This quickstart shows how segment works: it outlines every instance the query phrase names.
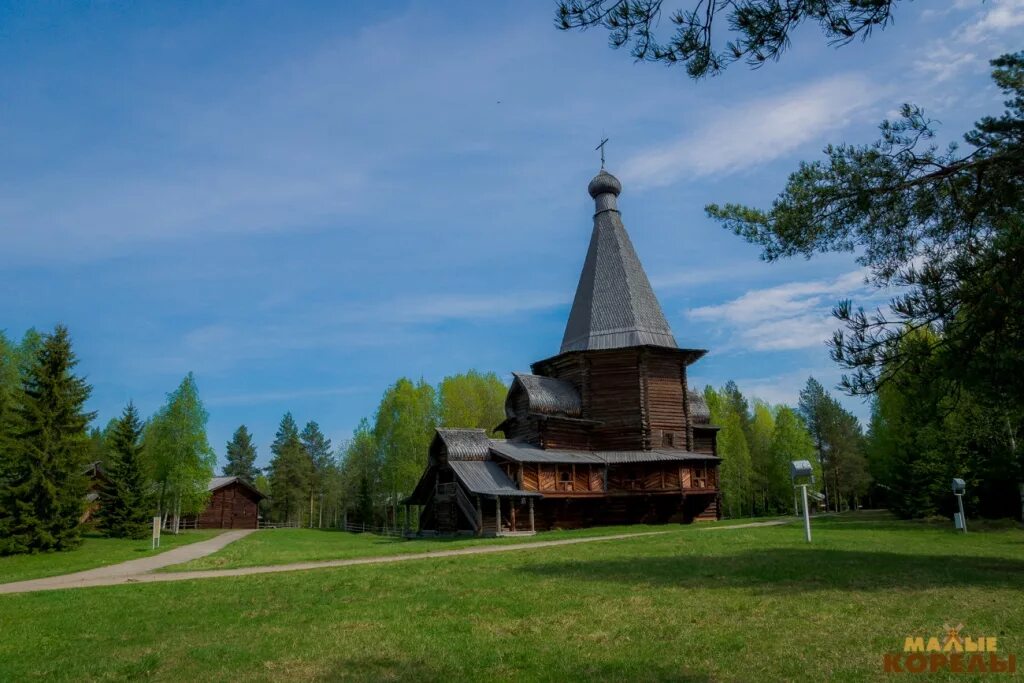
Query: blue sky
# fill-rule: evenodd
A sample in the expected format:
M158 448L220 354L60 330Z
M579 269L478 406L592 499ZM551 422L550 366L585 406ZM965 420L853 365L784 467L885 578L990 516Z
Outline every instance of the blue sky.
M694 84L679 70L632 62L627 53L609 50L603 32L561 34L552 28L553 2L524 3L0 3L0 329L17 338L28 328L68 324L94 393L91 404L105 424L130 398L149 414L191 369L210 413L210 440L219 454L238 423L251 427L265 463L276 424L287 409L301 422L315 418L337 442L373 411L386 385L403 375L430 381L473 367L508 375L556 352L591 232L592 205L585 186L599 166L594 144L608 135L608 167L625 185L618 205L680 345L712 351L690 371L695 385L735 379L746 392L773 402L792 401L810 373L832 386L839 379L822 342L834 328L827 311L840 298L874 302L849 254L764 265L756 250L703 216L706 202L769 203L800 159L814 159L826 143L873 141L877 123L907 101L923 105L951 137L1002 105L987 76L987 59L1012 48L1024 27L1024 0L899 3L894 24L865 43L830 48L812 27L800 31L782 62L753 71L736 64L722 76ZM868 415L861 401L844 399L859 416Z

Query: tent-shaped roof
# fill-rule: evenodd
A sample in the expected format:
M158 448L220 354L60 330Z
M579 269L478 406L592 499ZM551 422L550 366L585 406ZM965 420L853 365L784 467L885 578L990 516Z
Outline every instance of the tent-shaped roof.
M592 236L559 352L620 348L646 345L677 348L677 344L623 224L616 206L616 198L621 188L618 180L603 170L590 183L589 190L597 205Z

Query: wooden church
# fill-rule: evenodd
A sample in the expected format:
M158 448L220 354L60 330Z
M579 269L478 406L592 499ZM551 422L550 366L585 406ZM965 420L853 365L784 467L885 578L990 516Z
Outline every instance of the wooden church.
M515 374L505 402L506 419L495 428L507 438L494 440L478 429L438 429L429 450L427 467L406 505L418 507L420 532L496 535L530 534L537 530L616 524L683 522L716 519L720 511L716 443L717 427L710 424L710 412L701 395L687 389L687 368L706 353L702 350L679 348L626 231L616 204L622 184L603 169L587 187L596 204L592 236L559 353L532 365L532 374Z

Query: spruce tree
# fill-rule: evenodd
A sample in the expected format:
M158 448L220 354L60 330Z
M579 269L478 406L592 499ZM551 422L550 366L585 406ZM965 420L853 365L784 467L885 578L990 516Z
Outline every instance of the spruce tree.
M273 456L269 468L269 479L272 501L272 508L279 520L286 522L301 520L302 504L306 499L312 467L310 460L300 440L298 428L290 412L284 415L271 448Z
M77 363L67 329L59 325L52 334L45 336L24 376L16 410L16 428L0 491L0 554L71 549L80 543L80 521L84 509L87 481L84 473L89 451L87 427L94 414L85 411L84 405L92 389L83 379L72 373Z
M19 387L16 348L8 340L4 334L0 331L0 488L7 479L6 472L13 463L14 406Z
M254 483L259 472L255 465L257 454L256 448L252 440L252 436L245 425L241 425L235 431L231 440L226 445L226 464L223 470L223 476L237 476L250 483Z
M98 522L105 535L112 537L133 538L143 538L147 535L154 506L150 485L144 471L142 435L144 427L133 404L129 403L115 425L110 437L109 459L106 470L108 479L100 489L100 507L98 511Z

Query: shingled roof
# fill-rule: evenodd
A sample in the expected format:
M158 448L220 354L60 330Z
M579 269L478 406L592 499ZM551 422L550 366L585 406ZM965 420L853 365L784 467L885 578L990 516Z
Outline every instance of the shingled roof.
M487 457L490 442L484 430L468 428L463 429L445 428L436 428L435 442L439 440L443 443L449 460L479 460Z
M242 486L256 494L261 498L266 498L267 496L261 492L253 485L241 477L235 476L222 476L220 477L213 477L208 483L207 491L212 492L236 482Z
M579 417L582 411L580 394L571 383L559 379L537 375L513 372L514 379L513 387L517 384L521 386L527 395L529 406L529 411L543 414L562 415L573 417ZM512 396L511 388L508 395Z
M688 405L691 418L695 423L702 424L706 424L710 422L711 415L709 407L702 394L693 390L688 390Z
M541 497L541 493L520 490L494 461L463 461L453 460L449 463L459 480L470 493L487 496Z
M591 182L588 189L596 204L592 236L563 339L560 352L618 348L647 345L677 348L677 344L624 226L616 206L616 198L622 188L619 181L603 170Z

